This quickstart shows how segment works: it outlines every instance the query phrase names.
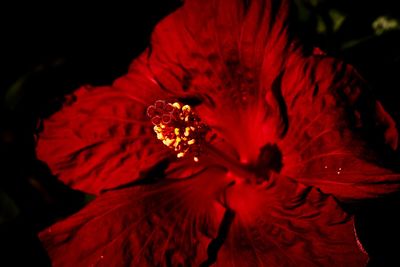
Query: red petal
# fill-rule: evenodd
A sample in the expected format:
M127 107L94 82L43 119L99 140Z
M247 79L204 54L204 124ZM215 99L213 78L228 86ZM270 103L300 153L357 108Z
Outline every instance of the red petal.
M224 200L222 194L232 177L226 176L224 171L217 169L211 169L187 179L155 185L148 185L107 192L99 197L77 214L56 224L40 234L43 244L47 248L54 266L197 266L210 264L215 261L217 266L282 266L362 266L367 258L359 251L353 231L352 219L344 213L332 198L324 195L314 189L299 185L283 177L275 177L262 187L237 183L229 188ZM220 205L218 199L227 203L232 210L226 214L227 210Z
M198 92L209 96L216 90L221 90L217 97L224 99L236 90L241 79L252 75L246 70L262 64L263 49L268 43L270 57L279 58L280 44L284 42L285 36L280 37L278 33L285 30L279 15L273 29L269 27L272 10L270 1L255 1L248 8L240 1L220 1L216 3L212 1L186 1L183 7L160 23L154 31L151 48L133 63L128 74L116 80L112 87L87 90L85 87L74 94L72 103L67 103L64 108L44 122L44 131L40 136L37 149L38 157L47 163L55 174L59 176L61 180L75 188L93 193L137 180L142 172L162 160L163 153L159 155L162 145L157 146L154 139L147 133L151 130L148 124L144 124L145 116L144 108L152 104L158 99L176 99L187 94L188 88L191 94ZM230 106L215 111L213 116L205 116L206 121L232 110ZM220 89L235 75L239 76L231 86L229 91ZM283 8L280 12L283 18L287 9ZM267 31L269 38L260 35ZM214 72L213 78L209 76L210 72ZM240 59L243 66L237 65ZM256 83L254 76L251 83ZM262 24L260 28L256 21ZM271 69L271 73L277 72Z
M218 183L216 179L223 178L223 171L214 169L199 173L194 177L174 182L169 181L162 184L141 186L107 192L101 195L81 211L73 216L54 225L41 233L40 238L48 251L54 266L184 266L198 266L207 256L207 246L211 239L215 238L219 223L224 212L224 208L215 201L217 192L226 185L226 181L222 180Z
M287 1L258 1L223 0L219 1L186 1L184 6L161 22L156 28L152 38L152 54L150 58L150 68L158 81L171 91L179 89L187 94L198 96L204 101L196 110L207 124L225 138L228 143L235 145L244 161L255 159L259 148L266 143L265 131L260 126L265 117L266 107L264 100L265 90L279 74L290 49L290 41L287 34L287 16L288 10ZM242 141L252 139L251 143Z
M228 0L212 1L186 1L184 6L157 26L152 39L153 52L150 58L150 68L158 81L171 91L176 90L199 96L204 102L196 108L203 121L234 147L244 163L256 161L261 147L268 143L279 143L284 159L282 172L307 184L319 187L326 193L333 194L343 200L370 198L398 191L400 187L400 175L377 165L383 158L375 150L388 148L397 149L398 135L394 121L371 95L359 75L350 66L326 56L315 48L313 55L305 55L299 44L290 39L288 33L288 1L232 1ZM371 141L377 146L372 148Z
M269 266L273 267L290 266L302 267L321 266L365 266L368 257L359 250L353 228L353 219L344 212L332 197L325 195L313 188L304 186L282 176L273 176L264 186L256 187L244 183L233 186L227 191L227 203L235 213L235 218L230 228L227 240L219 254L216 266Z
M288 130L286 134L279 142L284 158L284 166L282 172L306 184L316 186L326 193L332 194L343 200L351 200L376 197L381 195L395 192L400 189L400 175L378 164L389 154L391 148L396 150L398 139L398 135L394 121L384 110L379 102L374 99L362 80L352 67L346 65L339 61L323 56L313 56L309 58L293 59L293 63L289 64L283 75L281 83L281 92L287 108Z
M343 63L321 56L319 52L312 56L305 56L297 44L290 40L287 27L288 1L275 1L259 0L251 1L227 0L213 1L187 0L183 7L162 21L156 28L152 37L151 52L145 53L141 59L134 61L129 74L117 80L113 86L129 94L131 99L145 106L153 103L157 99L176 98L186 96L198 96L204 101L197 109L203 120L224 138L227 143L235 147L243 162L255 162L260 148L267 143L280 143L284 158L284 172L305 183L316 186L342 199L356 199L373 197L396 191L400 188L398 175L375 165L380 158L372 153L367 142L361 141L365 134L375 137L378 144L385 142L393 148L397 147L398 137L394 122L384 109L365 92L365 87L356 73ZM56 126L47 136L48 140L54 135L63 137L50 145L43 141L45 149L38 148L39 154L62 179L76 188L96 192L137 179L140 171L153 165L158 161L154 156L143 157L142 152L150 154L143 144L151 141L137 142L130 153L121 153L121 144L125 150L125 145L117 142L94 153L88 148L96 143L90 142L77 143L71 135L58 134ZM324 166L342 168L347 168L352 164L356 164L357 170L350 172L343 171L339 176L332 176L332 170L326 172ZM62 116L62 111L52 119L75 124L74 120L80 121L82 117ZM142 165L134 164L134 168L126 168L126 158L133 158L132 162L143 162L149 157L149 164ZM93 113L83 119L84 124L93 125ZM116 124L109 123L105 128L110 133ZM102 167L110 159L115 160L112 166ZM94 159L84 168L85 158ZM79 96L76 104L70 107L79 110ZM94 103L89 108L92 112L99 106ZM143 112L133 114L141 120ZM88 134L79 128L81 136ZM50 128L57 123L47 123ZM135 130L144 128L134 126ZM115 166L122 170L117 172Z
M152 125L146 114L147 106L159 98L167 97L166 93L150 78L144 61L147 57L146 52L141 58L137 59L132 67L135 71L116 81L112 87L82 87L72 95L61 110L44 121L43 131L39 136L37 147L38 158L46 162L54 174L58 176L62 181L76 189L96 194L102 190L113 188L136 180L141 178L141 173L147 170L159 162L168 155L168 151L157 141L152 130Z

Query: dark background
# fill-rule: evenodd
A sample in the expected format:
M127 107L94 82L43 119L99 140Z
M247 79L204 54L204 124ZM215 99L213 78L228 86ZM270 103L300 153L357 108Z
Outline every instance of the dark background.
M73 214L93 197L70 189L58 182L50 173L46 166L34 157L34 135L38 119L48 116L59 107L64 95L83 84L101 85L110 83L117 77L125 73L129 64L147 45L153 26L164 16L180 5L178 0L136 1L122 5L108 3L103 6L98 2L93 6L85 8L80 5L47 4L0 6L0 207L0 266L49 266L48 258L36 236L37 232L61 218ZM400 10L395 7L397 1L296 0L297 10L293 17L299 35L307 44L315 44L327 52L356 66L370 84L372 90L398 122L400 122L400 98L397 93L400 89L400 29L375 30L372 23L382 16L400 21ZM400 220L396 218L400 210L399 197L393 196L356 207L356 222L359 236L372 258L369 266L400 266L400 240Z

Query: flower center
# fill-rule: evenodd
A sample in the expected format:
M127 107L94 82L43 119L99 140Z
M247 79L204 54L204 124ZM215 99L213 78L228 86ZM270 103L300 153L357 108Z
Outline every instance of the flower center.
M154 126L153 129L156 134L158 139L162 141L164 145L175 151L178 158L181 158L187 155L193 156L193 160L197 163L202 148L202 144L204 141L208 128L193 111L189 105L182 105L180 102L168 103L162 100L157 100L155 104L148 107L147 114L150 118Z
M201 121L199 117L189 105L184 105L178 102L170 103L163 100L158 100L147 108L147 114L154 126L153 129L158 139L167 147L175 151L177 157L180 158L187 156L191 156L195 162L198 162L201 154L205 154L213 164L219 164L227 169L236 176L251 182L255 181L258 184L268 179L271 171L279 172L282 167L282 156L277 146L269 144L261 148L256 162L243 164L238 159L227 154L216 147L206 140L206 135L211 129Z

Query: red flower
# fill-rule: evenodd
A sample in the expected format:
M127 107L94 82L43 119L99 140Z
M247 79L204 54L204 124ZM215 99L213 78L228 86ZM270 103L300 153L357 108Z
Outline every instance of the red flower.
M116 80L112 86L94 88L85 86L73 94L61 110L44 122L44 129L38 139L37 154L62 181L74 188L99 195L85 209L42 232L40 236L55 266L208 266L214 263L218 266L363 266L368 258L357 247L352 218L339 205L337 201L353 201L376 197L399 190L400 175L378 165L380 155L371 148L369 137L382 149L397 149L397 131L392 119L366 89L363 81L352 67L316 51L308 55L288 33L287 17L288 9L287 1L255 0L251 1L229 0L207 1L186 0L185 5L158 24L153 34L151 45L132 65L128 74ZM184 104L192 105L190 110L182 108Z

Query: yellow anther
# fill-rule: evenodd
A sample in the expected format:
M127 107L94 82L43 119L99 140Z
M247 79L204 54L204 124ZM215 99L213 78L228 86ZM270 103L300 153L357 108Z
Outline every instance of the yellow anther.
M157 133L157 139L162 140L164 139L164 137L162 133Z
M156 126L153 127L154 131L157 133L161 132L161 128L160 127L156 125Z
M196 163L197 162L199 161L198 157L194 157L193 159Z
M169 146L176 140L172 139L166 138L168 139L163 140L163 144L167 146Z
M187 142L190 146L191 145L195 143L195 139L192 139Z
M185 111L190 111L191 109L189 105L185 105L182 107L182 111L187 112Z
M183 152L181 152L177 154L177 158L181 158L186 154Z
M181 138L180 137L176 137L176 138L175 142L173 146L176 148L177 148L177 147L181 141Z
M181 109L181 105L177 102L175 102L171 105L174 107L178 109Z
M175 128L174 131L175 135L179 136L179 128Z
M185 130L184 134L186 137L189 136L190 132L190 128L188 127L186 127Z

